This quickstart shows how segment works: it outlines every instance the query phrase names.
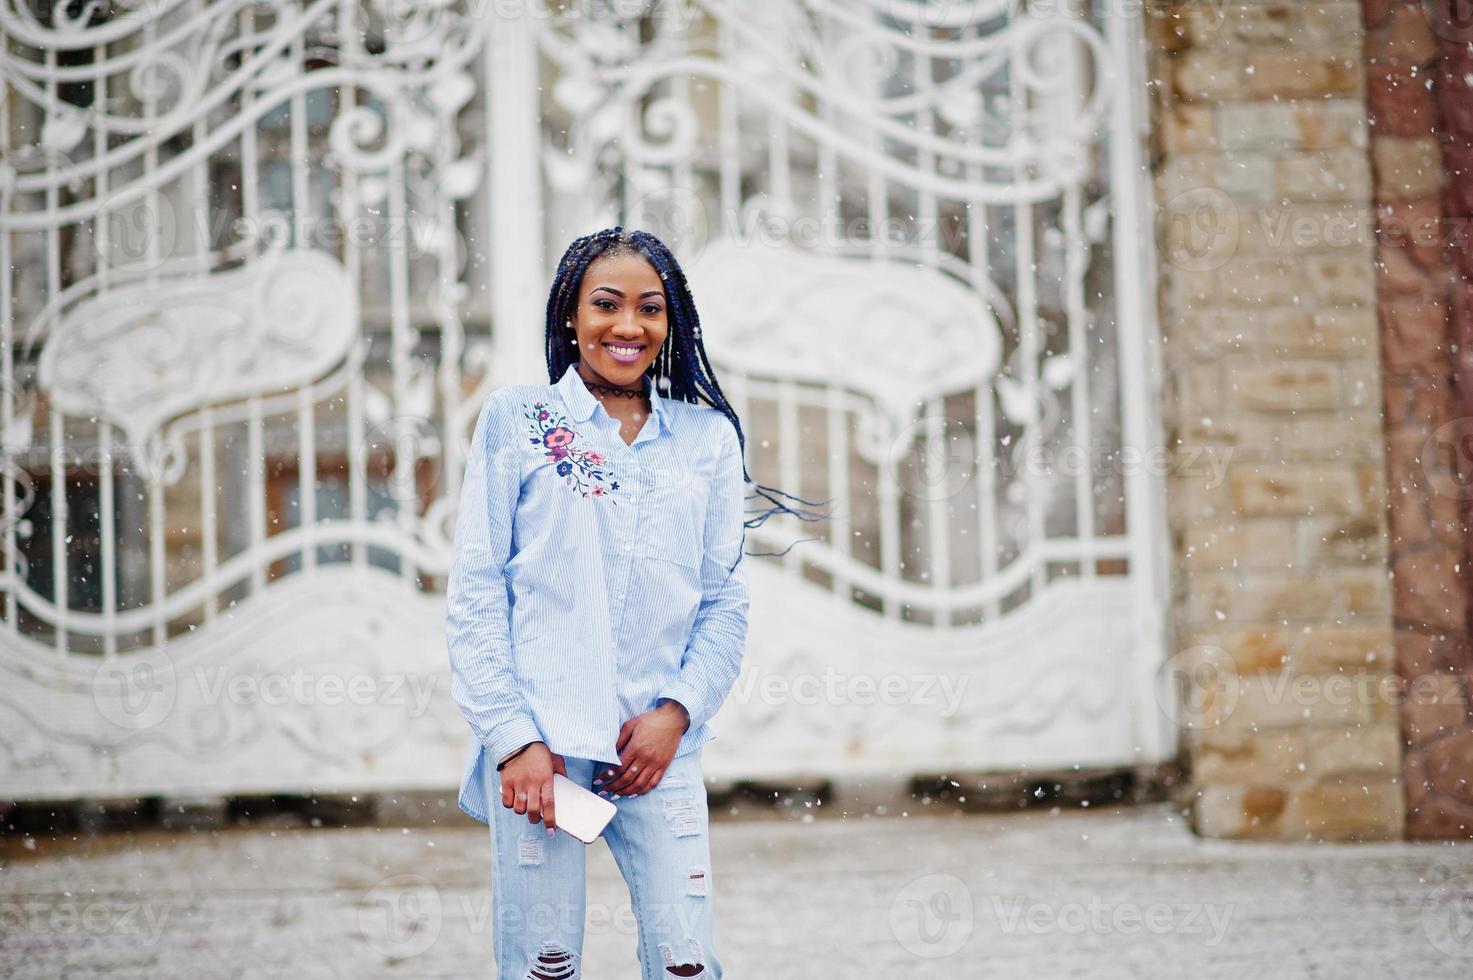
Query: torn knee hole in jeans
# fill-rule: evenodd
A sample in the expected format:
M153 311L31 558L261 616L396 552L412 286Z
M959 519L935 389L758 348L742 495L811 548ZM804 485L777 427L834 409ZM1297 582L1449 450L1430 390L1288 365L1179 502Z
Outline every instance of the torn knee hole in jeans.
M696 809L694 798L688 794L669 798L662 801L664 815L674 834L679 837L696 835L700 833L701 828L699 815Z
M540 866L543 858L543 844L545 837L533 834L524 834L519 837L517 856L518 856L518 866Z
M678 960L670 943L658 944L661 954L666 975L671 977L694 978L707 977L704 962L704 952L700 943L694 939L688 939L689 954L683 959Z
M527 980L578 980L580 973L580 956L558 943L548 941L542 943L537 955L528 968Z

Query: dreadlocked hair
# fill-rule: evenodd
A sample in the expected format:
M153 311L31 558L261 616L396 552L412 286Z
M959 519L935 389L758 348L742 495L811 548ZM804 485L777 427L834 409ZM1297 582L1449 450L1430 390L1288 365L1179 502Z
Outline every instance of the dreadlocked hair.
M812 506L829 503L809 501L754 481L746 469L745 436L739 418L719 386L703 344L699 319L683 270L666 244L648 232L616 226L573 240L561 258L549 294L546 312L546 359L550 382L556 382L579 358L575 332L570 324L587 267L597 258L620 254L638 254L649 262L663 282L666 290L669 330L667 338L646 374L651 386L658 385L661 397L697 404L705 403L727 416L736 431L742 456L743 477L755 489L746 498L761 497L770 503L744 521L746 528L758 527L774 514L787 513L806 521L827 519L830 515L789 507L781 498Z

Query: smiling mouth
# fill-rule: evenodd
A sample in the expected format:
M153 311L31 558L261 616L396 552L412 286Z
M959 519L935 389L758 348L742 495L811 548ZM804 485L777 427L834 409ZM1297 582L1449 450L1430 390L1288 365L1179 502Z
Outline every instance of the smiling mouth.
M644 350L644 345L625 345L609 343L604 343L603 347L617 360L625 362L632 362L638 359Z

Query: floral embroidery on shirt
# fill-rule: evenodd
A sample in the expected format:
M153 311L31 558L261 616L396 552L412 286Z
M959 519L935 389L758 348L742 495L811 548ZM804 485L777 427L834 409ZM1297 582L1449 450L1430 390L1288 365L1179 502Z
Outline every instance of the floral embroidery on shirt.
M602 467L606 460L604 455L594 450L574 445L578 435L568 424L564 416L539 400L529 407L524 407L524 415L528 421L531 443L545 449L547 458L554 463L556 472L568 485L585 497L603 497L611 499L610 492L619 490L619 485Z

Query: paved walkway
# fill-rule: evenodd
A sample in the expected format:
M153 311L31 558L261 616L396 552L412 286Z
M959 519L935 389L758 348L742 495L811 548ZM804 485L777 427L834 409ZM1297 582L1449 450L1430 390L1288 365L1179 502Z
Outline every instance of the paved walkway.
M1464 978L1473 976L1473 845L1421 843L1275 845L1209 841L1194 837L1169 805L1131 809L980 815L940 813L722 820L712 823L719 941L729 980L938 977L989 978ZM24 978L385 977L490 977L489 832L475 823L413 828L267 829L119 834L70 842L0 839L0 976ZM627 894L605 845L592 851L584 980L638 980Z

